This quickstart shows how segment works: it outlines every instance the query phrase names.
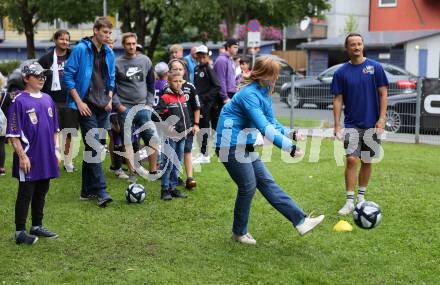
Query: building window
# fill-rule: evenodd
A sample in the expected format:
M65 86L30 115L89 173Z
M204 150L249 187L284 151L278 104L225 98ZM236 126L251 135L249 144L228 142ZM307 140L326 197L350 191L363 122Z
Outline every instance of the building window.
M396 7L397 5L397 0L379 0L379 7Z

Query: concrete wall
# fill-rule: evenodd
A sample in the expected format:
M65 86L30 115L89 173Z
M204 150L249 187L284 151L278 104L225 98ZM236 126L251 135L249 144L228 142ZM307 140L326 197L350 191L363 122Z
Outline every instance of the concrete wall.
M417 40L413 41L407 43L405 48L406 54L406 62L405 69L417 75L418 75L419 65L419 49L428 49L427 73L427 77L435 78L439 78L440 60L440 35L431 37Z
M326 13L326 22L328 26L327 35L328 38L334 37L339 35L344 34L344 29L346 25L346 21L349 15L355 16L357 21L358 27L358 32L362 33L368 31L369 19L369 0L330 0L329 2L332 6L331 10Z

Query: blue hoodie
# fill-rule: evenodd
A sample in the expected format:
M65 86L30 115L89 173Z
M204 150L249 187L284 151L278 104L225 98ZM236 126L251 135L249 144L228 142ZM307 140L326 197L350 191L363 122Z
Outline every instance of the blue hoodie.
M278 122L274 116L272 108L272 99L268 91L268 87L261 87L258 83L254 82L243 87L239 92L235 94L231 101L224 106L220 115L217 126L216 148L228 148L232 146L251 144L255 143L257 133L255 129L259 130L264 136L275 144L279 148L290 153L294 146L293 141L286 136L293 131L284 127Z
M93 66L94 54L92 41L88 38L83 38L74 48L71 53L64 68L64 81L68 91L67 100L67 107L73 109L77 109L77 106L69 91L75 88L83 101L88 92L93 70ZM115 90L115 57L113 51L106 45L104 45L105 49L105 59L108 72L106 86L108 90Z

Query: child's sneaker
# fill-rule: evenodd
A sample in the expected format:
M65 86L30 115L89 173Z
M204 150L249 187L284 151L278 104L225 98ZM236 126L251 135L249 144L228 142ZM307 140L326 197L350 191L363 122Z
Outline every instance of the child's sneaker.
M112 170L115 175L119 178L124 179L128 179L129 177L120 167L119 169L113 170Z
M182 193L180 190L176 189L169 189L168 191L173 198L187 198L188 196Z
M185 188L189 190L191 190L191 189L196 187L197 186L197 182L192 178L187 178Z
M71 163L67 163L65 164L64 165L64 170L69 173L71 173L75 171L76 170L73 164Z
M58 236L58 234L54 232L49 231L48 229L42 226L38 226L34 227L35 226L31 227L30 234L33 235L40 237L51 238L57 238Z
M193 163L196 164L201 164L210 163L210 157L209 155L205 155L201 153L194 159Z
M167 190L169 189L162 189L161 192L161 199L165 201L173 200L172 199L172 197L169 191Z
M242 236L239 236L234 234L232 235L232 239L238 242L245 244L254 245L256 244L256 240L252 237L250 233L248 233Z
M5 173L5 168L0 168L0 176L5 176L6 172Z
M28 235L25 230L21 231L17 234L16 232L15 236L16 244L26 244L31 245L35 244L38 240L38 237L33 235Z

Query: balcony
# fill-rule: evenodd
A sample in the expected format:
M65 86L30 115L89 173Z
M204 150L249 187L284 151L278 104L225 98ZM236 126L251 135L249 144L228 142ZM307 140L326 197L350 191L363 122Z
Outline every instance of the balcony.
M324 21L320 20L314 21L312 19L312 21L305 30L301 30L300 28L300 24L298 23L290 26L286 28L286 38L289 39L322 39L327 38L327 25Z

